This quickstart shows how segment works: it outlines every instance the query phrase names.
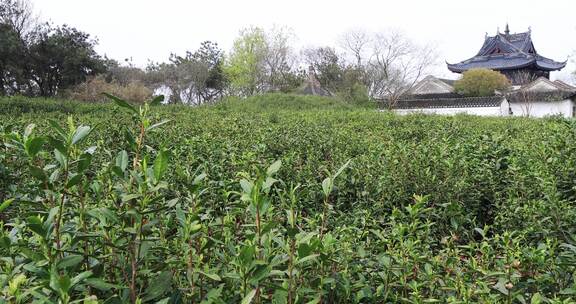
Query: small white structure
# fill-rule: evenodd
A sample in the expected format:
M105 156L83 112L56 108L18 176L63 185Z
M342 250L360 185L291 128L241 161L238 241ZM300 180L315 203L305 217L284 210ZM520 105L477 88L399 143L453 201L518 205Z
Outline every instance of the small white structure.
M399 101L394 107L394 111L400 114L418 113L448 115L463 114L486 116L512 116L543 117L557 115L568 117L576 117L576 88L560 81L551 81L542 77L526 85L514 88L510 91L487 97L464 97L454 92L453 81L428 76L415 86L410 96Z
M566 117L574 117L576 113L574 106L575 106L576 88L560 81L551 81L542 77L513 91L506 95L509 102L512 115L516 116L543 117L555 115L560 115Z

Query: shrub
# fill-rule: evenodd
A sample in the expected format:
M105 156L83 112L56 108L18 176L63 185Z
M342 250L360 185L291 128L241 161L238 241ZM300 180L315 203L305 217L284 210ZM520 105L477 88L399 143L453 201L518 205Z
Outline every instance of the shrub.
M367 87L365 85L358 83L343 88L338 94L342 99L348 102L355 104L359 104L367 102L370 100Z
M159 101L135 105L116 99L116 105L6 98L0 100L0 303L287 303L574 303L576 263L576 189L576 121L558 118L541 120L470 117L397 116L364 109L334 98L273 94L242 99L232 98L213 107L155 106Z
M97 76L69 90L65 94L65 96L70 99L89 102L103 102L107 100L102 94L103 92L107 92L125 99L133 101L133 102L142 103L146 100L150 100L154 92L139 82L131 82L126 85L122 85L114 81L112 82L107 82L103 76Z
M496 90L503 90L509 87L510 83L506 76L496 71L485 69L473 69L463 73L463 77L455 83L455 91L460 94L473 97L490 96L494 95Z

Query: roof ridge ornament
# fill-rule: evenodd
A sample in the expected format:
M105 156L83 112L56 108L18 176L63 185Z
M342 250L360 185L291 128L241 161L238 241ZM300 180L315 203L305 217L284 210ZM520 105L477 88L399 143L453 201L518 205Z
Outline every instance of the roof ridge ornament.
M487 36L480 50L475 56L461 62L452 64L447 63L448 69L453 72L460 73L476 68L485 68L494 70L507 72L524 69L529 67L533 74L548 76L551 72L561 70L566 67L566 62L558 62L537 53L534 47L530 33L525 32L506 35L500 32L498 27L498 33L494 36ZM506 32L510 32L510 26L507 24Z

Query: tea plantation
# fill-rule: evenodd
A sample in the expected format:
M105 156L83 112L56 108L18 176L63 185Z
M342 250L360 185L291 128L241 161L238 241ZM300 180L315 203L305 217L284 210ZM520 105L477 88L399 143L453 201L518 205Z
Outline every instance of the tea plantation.
M284 95L266 95L243 100L229 100L216 105L194 108L178 106L132 105L120 100L104 104L84 104L59 100L0 99L0 303L575 303L576 290L576 121L557 118L537 119L421 116L397 116L362 105L352 105L333 99Z

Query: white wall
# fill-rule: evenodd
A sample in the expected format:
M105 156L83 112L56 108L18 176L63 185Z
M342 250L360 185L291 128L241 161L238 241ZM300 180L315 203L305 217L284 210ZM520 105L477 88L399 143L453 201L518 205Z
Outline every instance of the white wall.
M471 115L486 116L506 116L508 112L506 104L505 110L504 112L503 107L481 107L459 108L434 108L412 109L397 109L393 112L403 115L417 113L429 114L448 115L467 114Z
M510 103L511 108L514 116L544 117L548 116L557 115L561 115L565 117L573 117L573 109L574 103L570 100L563 100L565 101L553 102L543 102L521 103Z

